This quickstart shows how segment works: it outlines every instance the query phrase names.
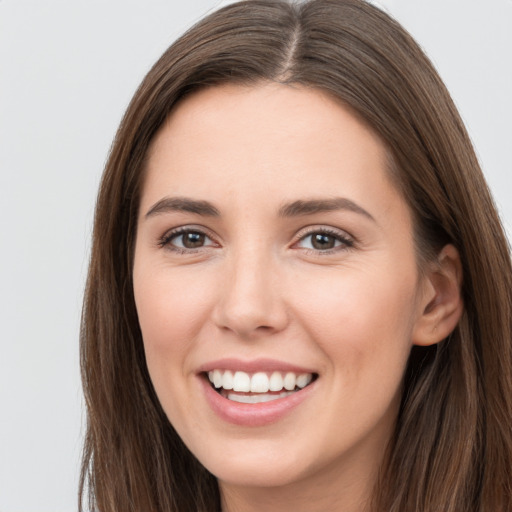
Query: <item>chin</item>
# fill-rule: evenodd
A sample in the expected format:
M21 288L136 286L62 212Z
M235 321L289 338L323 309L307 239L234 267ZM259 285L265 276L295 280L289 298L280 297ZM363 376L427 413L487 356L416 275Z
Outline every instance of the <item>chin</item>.
M237 443L234 439L228 446L222 443L218 443L215 448L213 439L205 451L203 447L194 454L205 468L222 482L237 486L272 487L285 486L301 478L308 468L302 465L306 458L299 456L299 450L288 447L281 441L239 439Z
M279 465L272 467L272 461L257 468L241 460L239 464L221 465L213 470L213 474L218 478L219 482L238 487L252 487L263 488L284 487L292 484L300 480L304 476L299 468L293 468L285 465L283 466Z

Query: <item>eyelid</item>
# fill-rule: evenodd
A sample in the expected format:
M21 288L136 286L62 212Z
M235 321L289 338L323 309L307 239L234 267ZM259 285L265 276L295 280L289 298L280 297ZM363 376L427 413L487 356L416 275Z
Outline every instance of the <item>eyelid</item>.
M166 248L176 252L191 253L217 246L218 248L220 245L216 239L215 235L208 229L203 226L197 225L183 225L167 230L157 241L157 245L162 248ZM190 232L199 233L204 235L213 243L201 247L193 248L185 248L172 245L171 240L177 236Z
M293 241L290 247L317 254L328 254L345 250L350 249L354 246L355 242L354 237L344 230L330 226L322 225L311 225L300 229L295 236ZM166 248L175 252L188 253L192 253L215 247L220 247L216 235L207 228L203 226L194 224L178 226L167 230L157 241L157 245L162 248ZM335 237L342 244L330 249L315 249L295 247L304 239L316 233L320 233ZM171 240L175 237L190 232L196 232L204 235L213 243L195 248L185 248L171 245Z
M341 241L341 245L333 248L324 250L304 248L297 247L297 249L301 249L316 254L329 254L353 248L355 244L355 238L346 231L341 229L330 226L322 225L313 225L302 228L296 235L291 247L294 248L300 242L309 236L318 233L325 234L336 238Z

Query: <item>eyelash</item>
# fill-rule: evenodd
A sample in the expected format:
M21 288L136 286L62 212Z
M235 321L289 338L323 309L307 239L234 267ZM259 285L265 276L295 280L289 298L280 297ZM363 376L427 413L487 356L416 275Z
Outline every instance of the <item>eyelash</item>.
M205 230L199 228L181 227L168 232L158 240L158 245L162 248L166 248L178 254L193 254L212 246L217 245ZM312 236L317 235L322 235L334 238L335 242L341 242L338 246L325 250L310 248L302 248L307 254L322 255L327 255L354 248L354 240L349 236L346 233L332 229L321 227L317 228L310 228L306 231L302 231L298 236L292 247ZM203 236L213 242L212 244L195 248L191 248L179 247L172 245L172 241L177 238L187 234L197 234Z
M322 227L313 227L299 233L297 242L293 244L294 246L305 240L309 237L316 235L322 235L334 238L335 242L340 242L339 245L332 248L323 250L319 249L303 248L308 254L321 255L328 255L354 248L354 240L345 232L333 229Z
M193 248L189 248L173 246L172 243L173 239L175 239L181 236L188 234L196 234L201 235L210 240L213 238L207 234L203 229L197 228L185 227L181 227L168 232L158 241L158 245L162 248L166 248L176 253L181 254L192 254L204 249L206 247L210 247L210 245Z

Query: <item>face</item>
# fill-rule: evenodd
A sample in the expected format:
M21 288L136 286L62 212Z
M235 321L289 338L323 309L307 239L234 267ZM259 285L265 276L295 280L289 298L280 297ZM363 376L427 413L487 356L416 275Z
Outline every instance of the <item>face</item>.
M141 200L134 263L134 291L149 373L164 410L181 438L203 465L219 478L221 486L283 486L348 474L363 480L373 473L381 458L396 418L403 373L411 347L415 325L423 310L423 288L417 267L410 210L388 176L386 150L379 138L349 111L321 92L271 84L254 87L220 86L197 93L181 102L152 144Z

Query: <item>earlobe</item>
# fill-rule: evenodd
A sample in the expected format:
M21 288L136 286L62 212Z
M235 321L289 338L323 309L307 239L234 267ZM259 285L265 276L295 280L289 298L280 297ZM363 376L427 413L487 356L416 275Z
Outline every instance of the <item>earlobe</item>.
M463 302L461 294L462 280L462 266L459 253L453 245L448 244L441 250L437 259L431 266L426 277L425 290L420 308L420 314L413 329L412 344L426 346L435 344L445 339L455 328L463 312Z

